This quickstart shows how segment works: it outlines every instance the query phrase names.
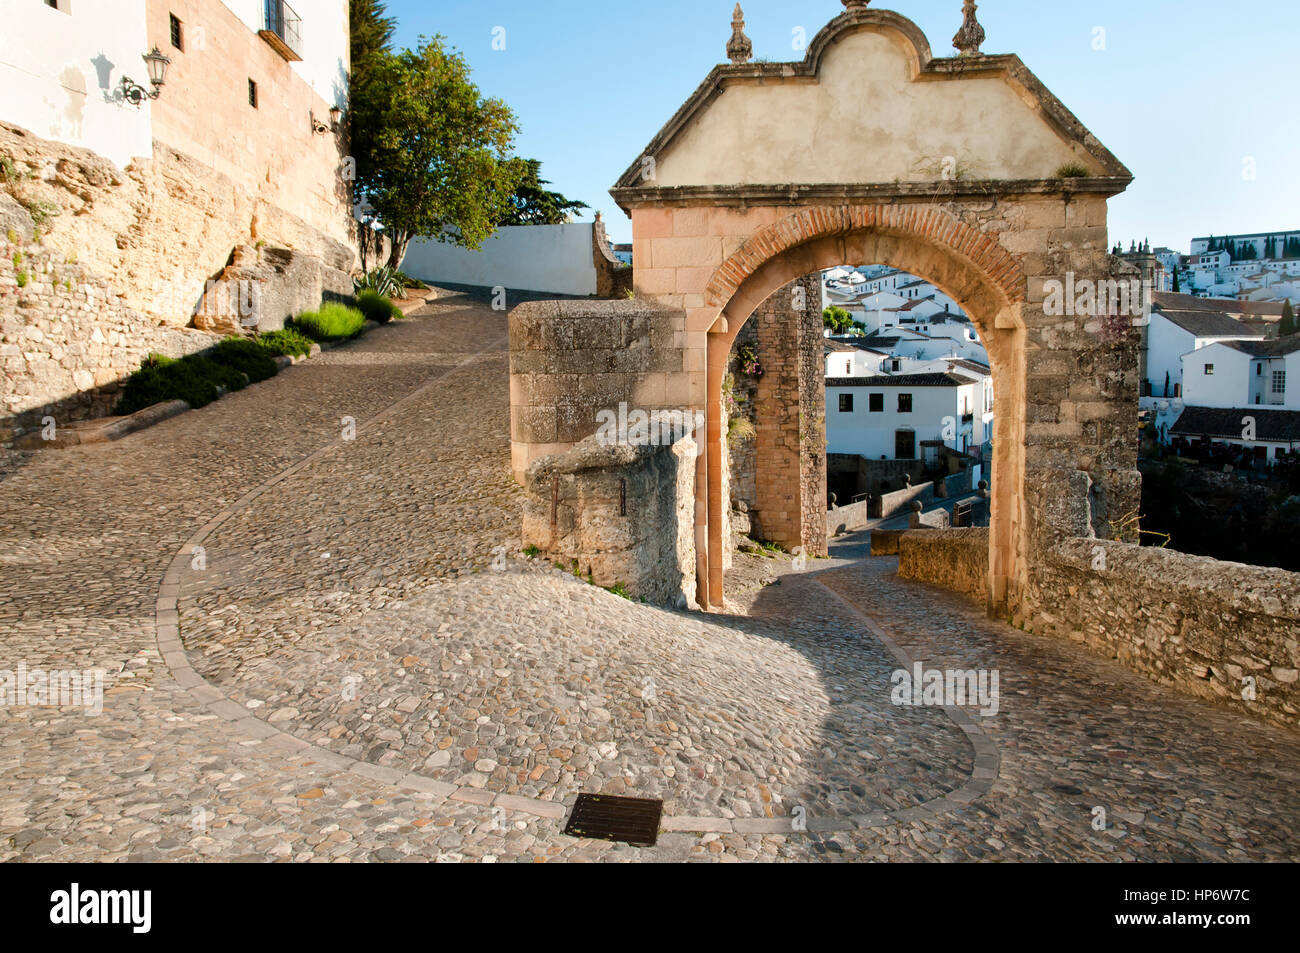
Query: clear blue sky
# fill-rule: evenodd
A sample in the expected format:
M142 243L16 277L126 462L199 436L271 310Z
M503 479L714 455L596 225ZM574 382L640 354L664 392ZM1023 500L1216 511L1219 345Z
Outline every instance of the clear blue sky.
M1127 193L1111 201L1110 240L1149 239L1185 252L1192 236L1300 228L1300 122L1297 117L1296 43L1300 35L1300 1L1262 0L1236 4L1206 0L1093 0L1081 4L1046 0L983 0L978 14L988 34L984 52L1015 53L1137 176ZM613 240L630 241L630 222L608 195L609 188L724 54L734 0L659 0L649 3L584 0L388 0L388 11L399 19L398 44L414 45L420 35L442 34L465 55L484 94L502 97L519 116L518 153L538 159L553 188L603 211ZM802 25L809 39L843 8L840 0L747 0L744 7L755 56L781 62L803 58L792 49L793 29ZM951 38L961 24L961 0L876 0L919 23L937 56L952 55ZM505 51L492 49L495 27L505 27ZM1097 27L1105 28L1105 50L1093 49ZM1242 176L1246 157L1254 158L1256 179Z

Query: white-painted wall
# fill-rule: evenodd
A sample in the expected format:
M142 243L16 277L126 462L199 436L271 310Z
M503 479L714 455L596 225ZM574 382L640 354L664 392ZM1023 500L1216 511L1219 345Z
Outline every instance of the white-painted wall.
M974 451L988 439L984 423L991 429L993 417L982 414L984 383L972 383L968 385L941 387L874 386L826 387L826 418L827 452L861 455L874 460L895 458L896 431L912 429L915 433L917 459L920 455L922 441L943 440L953 449L962 450L961 436L964 432L970 436L970 448ZM899 393L913 395L912 413L899 413L898 408ZM884 394L883 412L870 412L869 395L873 393ZM853 411L844 413L839 410L840 394L853 394ZM961 423L963 408L974 414L974 427ZM952 428L958 436L952 438Z
M432 284L445 283L504 288L583 296L596 294L597 278L593 255L593 224L569 224L565 225L504 227L487 240L478 252L427 238L412 240L401 267L406 274Z
M883 355L873 352L856 349L850 352L832 352L826 355L826 377L856 377L869 376L879 373L881 362L885 359Z
M289 5L301 19L302 61L290 64L292 69L328 102L344 107L347 99L347 78L350 71L350 41L348 0L289 0ZM255 34L265 26L265 0L220 0Z
M125 102L108 101L124 75L149 89L148 72L142 57L148 50L144 0L68 0L68 12L48 7L43 0L0 0L0 119L22 127L41 137L92 150L124 168L133 158L152 156L152 131L149 102L137 108Z
M1187 405L1217 408L1235 408L1249 406L1250 379L1255 363L1249 355L1230 347L1215 343L1183 355L1183 400ZM1213 374L1206 374L1206 368L1213 365Z

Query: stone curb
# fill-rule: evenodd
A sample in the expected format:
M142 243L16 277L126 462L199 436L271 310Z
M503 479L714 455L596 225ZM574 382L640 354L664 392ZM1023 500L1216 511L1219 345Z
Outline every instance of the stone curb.
M548 801L441 782L416 773L396 770L353 759L288 734L259 719L207 681L191 665L180 638L178 606L182 569L207 537L254 500L290 476L344 444L337 438L248 492L191 535L174 556L160 581L155 607L156 644L161 657L174 681L205 711L232 723L257 742L309 757L324 767L434 796L441 802L453 801L527 814L549 820L563 820L571 806L570 800ZM966 806L990 790L1001 760L996 747L963 710L945 706L945 712L966 734L976 752L976 772L966 784L943 797L897 812L807 819L803 829L809 832L836 832L885 827L937 816ZM661 819L663 832L760 834L801 833L791 818L715 818L679 816ZM435 377L358 426L359 431L389 417L452 374L478 359L482 351L472 352L445 373ZM844 605L907 669L914 662L883 629L837 593L814 579L831 597Z
M14 441L14 446L21 450L64 449L76 446L110 442L147 428L192 409L189 404L181 399L148 406L131 415L78 423L56 428L55 440L45 441L38 430L23 435Z
M111 442L155 425L192 409L184 400L175 400L149 406L131 415L72 424L57 429L55 441L47 441L41 438L39 430L27 433L14 440L15 449L31 451L45 449L67 449L75 446ZM305 358L279 354L274 359L279 372L313 358L324 352L354 342L382 325L367 320L358 336L342 341L324 344L313 342L310 353ZM226 390L220 389L219 396L226 396ZM423 299L417 306L423 306Z

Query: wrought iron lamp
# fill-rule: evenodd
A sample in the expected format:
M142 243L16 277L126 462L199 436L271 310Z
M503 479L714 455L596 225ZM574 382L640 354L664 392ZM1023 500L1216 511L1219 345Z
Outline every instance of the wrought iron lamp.
M147 89L126 76L123 76L119 87L122 98L133 105L140 106L145 99L157 99L165 82L167 70L171 60L155 46L151 52L142 56L147 66L152 91Z
M311 122L313 133L320 135L326 135L338 132L342 114L341 107L335 106L329 110L330 123L327 125L323 122L315 117L314 110L311 114Z

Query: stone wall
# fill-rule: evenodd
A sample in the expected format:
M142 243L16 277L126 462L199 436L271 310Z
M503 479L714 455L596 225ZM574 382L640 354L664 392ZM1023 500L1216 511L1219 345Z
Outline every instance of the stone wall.
M1300 724L1300 573L1216 561L1171 550L1097 539L1074 539L1061 542L1035 574L1029 601L1037 608L1023 623L1026 630L1079 642L1159 681L1291 728Z
M565 452L538 459L528 468L525 481L526 497L522 533L524 546L535 546L548 558L605 588L621 585L629 596L655 604L683 607L693 603L695 584L694 496L696 443L689 435L671 444L650 445L604 444L594 434Z
M26 356L7 379L0 436L22 429L43 410L80 417L101 414L111 402L112 384L139 366L140 359L152 350L174 356L207 346L211 338L181 331L192 325L210 280L222 277L235 249L245 247L263 264L277 254L288 255L318 274L322 288L345 289L354 261L353 250L196 160L156 143L153 160L139 160L124 170L88 150L43 140L14 126L0 122L0 156L6 165L0 180L0 234L19 251L28 245L52 280L56 271L65 290L69 278L92 297L72 306L51 286L48 296L38 283L17 291L19 276L31 269L15 262L12 251L0 265L0 280L16 293L6 319L13 328L31 326L49 340L37 341L28 330L5 332L5 346L20 346ZM302 269L280 273L271 267L265 276L246 275L257 282L256 296L273 302L298 283ZM228 315L208 326L223 331L238 327L238 318ZM100 391L80 397L82 384ZM75 264L77 275L62 274Z
M24 224L8 196L0 192L0 250L0 360L4 373L0 386L0 445L6 446L23 433L41 428L44 418L53 417L57 427L78 420L110 414L118 398L119 382L136 369L150 352L176 358L208 348L219 340L219 335L158 324L130 306L108 284L68 254L34 238L30 219Z
M521 304L509 314L512 469L521 483L530 464L540 457L563 452L597 431L597 414L642 411L692 409L689 390L692 373L686 370L683 337L684 316L680 310L634 301L540 301Z
M827 511L826 516L827 535L828 539L846 533L865 528L869 518L869 504L866 499L858 502L841 507L837 506Z
M631 297L633 289L633 268L624 263L614 255L607 234L602 214L597 211L592 232L593 260L596 272L596 297L617 300Z
M935 488L933 483L926 482L899 490L873 497L869 500L871 517L886 519L911 510L913 502L918 501L924 505L933 502L935 495Z
M900 577L939 585L967 595L982 605L988 604L989 552L989 531L986 527L965 529L915 530L900 534L898 545ZM872 554L876 554L874 533Z

